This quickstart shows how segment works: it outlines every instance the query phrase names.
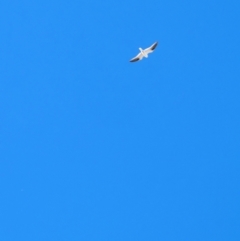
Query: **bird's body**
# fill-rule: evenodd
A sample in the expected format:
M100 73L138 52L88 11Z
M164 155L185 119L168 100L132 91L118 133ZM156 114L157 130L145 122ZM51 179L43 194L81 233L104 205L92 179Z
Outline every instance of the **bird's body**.
M137 56L131 59L130 62L135 62L143 59L143 57L148 58L148 54L153 52L156 47L158 43L159 42L156 42L148 48L144 49L144 50L141 48L139 48L140 52Z

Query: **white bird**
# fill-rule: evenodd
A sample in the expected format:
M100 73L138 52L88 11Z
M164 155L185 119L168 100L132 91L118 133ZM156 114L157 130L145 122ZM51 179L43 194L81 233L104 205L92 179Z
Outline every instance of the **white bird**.
M153 52L157 46L158 44L158 42L155 42L155 43L150 46L150 47L143 50L142 48L139 48L140 52L137 56L131 59L130 62L135 62L143 59L143 57L148 58L148 54Z

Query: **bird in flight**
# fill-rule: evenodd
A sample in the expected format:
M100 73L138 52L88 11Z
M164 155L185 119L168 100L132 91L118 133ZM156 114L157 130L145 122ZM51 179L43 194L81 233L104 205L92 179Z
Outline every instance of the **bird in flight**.
M156 42L149 47L143 50L142 48L139 48L140 52L137 56L131 59L130 62L135 62L143 59L143 57L148 58L148 54L153 52L157 46L158 44L158 42Z

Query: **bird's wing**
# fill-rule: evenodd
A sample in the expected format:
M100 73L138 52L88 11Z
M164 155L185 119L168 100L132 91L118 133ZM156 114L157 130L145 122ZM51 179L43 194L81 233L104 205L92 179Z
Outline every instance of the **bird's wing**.
M139 53L138 55L130 60L130 62L135 62L141 60L143 57L142 53Z
M143 51L147 54L152 53L154 51L158 44L158 42L156 42L148 48L147 48Z

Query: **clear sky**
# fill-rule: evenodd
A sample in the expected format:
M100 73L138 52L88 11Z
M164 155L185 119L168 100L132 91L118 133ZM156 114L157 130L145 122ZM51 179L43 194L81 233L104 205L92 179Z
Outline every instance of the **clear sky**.
M0 2L0 212L0 241L7 241L148 241L240 241L240 37L239 24L240 1L206 0L160 0L128 0L116 1L76 0L64 1L60 0L22 1L10 0ZM138 53L138 47L146 48L156 41L160 42L155 52L147 58L133 64L128 61Z

